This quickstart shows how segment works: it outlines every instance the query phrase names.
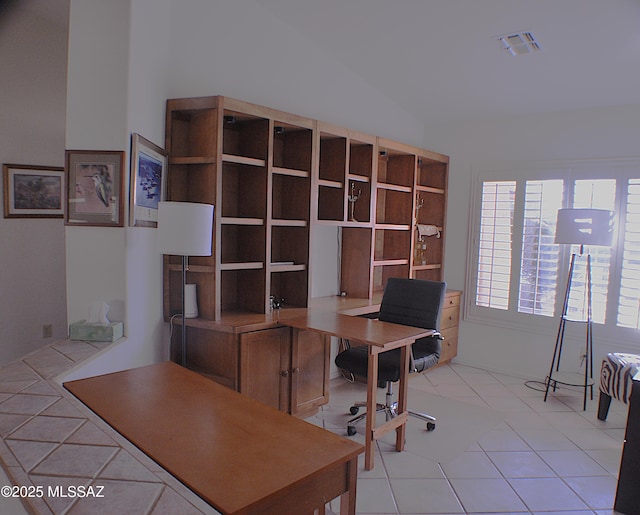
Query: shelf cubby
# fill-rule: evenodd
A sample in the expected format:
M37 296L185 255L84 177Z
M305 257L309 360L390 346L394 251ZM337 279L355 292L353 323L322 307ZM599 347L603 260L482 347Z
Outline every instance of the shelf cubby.
M170 119L168 124L170 131L167 137L167 150L172 158L196 157L201 158L205 156L214 156L216 147L215 135L216 109L193 109L191 110L169 110Z
M313 133L311 129L303 128L288 124L276 121L274 126L273 145L273 167L294 170L306 172L308 177L311 171L312 161L312 155Z
M310 177L277 172L272 174L272 211L271 218L275 219L296 220L309 221L310 193Z
M374 238L374 261L400 260L402 259L406 260L410 253L411 243L411 232L408 230L389 230L376 228Z
M349 184L348 195L350 196L354 194L359 197L355 203L353 209L353 217L357 222L370 223L371 194L371 182L364 180L362 176L349 175ZM354 222L349 217L350 205L347 206L348 212L347 222Z
M221 275L220 297L221 311L226 312L232 311L237 312L245 312L264 313L266 309L266 303L264 294L266 281L266 276L264 268L256 269L222 270Z
M320 180L333 181L344 184L344 179L346 171L347 149L347 138L336 136L330 134L322 133L320 136L319 174Z
M426 157L418 157L418 162L416 180L417 187L426 187L436 189L441 191L444 193L447 187L447 160L445 156L441 156L441 161Z
M167 193L169 199L176 201L185 201L207 203L215 204L215 164L170 164L169 167L170 172L167 178Z
M189 258L189 270L187 273L187 284L195 284L200 318L210 319L214 319L214 313L215 305L213 297L214 285L214 266L203 266L194 264L195 258ZM166 262L167 273L165 277L165 293L164 297L165 309L169 316L182 313L182 303L181 294L171 296L166 293L172 291L181 292L182 284L182 274L181 257L176 258L180 260L180 264L174 263L174 257L165 256Z
M371 181L373 170L373 159L374 145L351 140L350 142L349 167L348 167L350 176L360 177L362 181Z
M226 155L246 157L263 161L267 160L269 141L269 121L263 118L243 113L225 110L223 117L223 138L222 153Z
M427 266L414 268L412 276L414 278L424 280L438 281L442 280L442 270L440 265L429 265Z
M362 298L368 298L371 290L372 230L371 228L349 227L342 227L341 283L341 290L351 297Z
M264 219L266 218L266 204L267 176L265 168L224 162L222 172L222 206L218 210L220 216L242 218L242 217Z
M417 210L417 223L422 224L434 225L440 228L441 231L444 225L445 215L445 195L440 193L435 193L428 191L419 191L416 193L417 201L417 206L421 205L420 209Z
M260 263L264 267L265 257L265 227L262 225L249 225L221 224L221 245L220 254L221 264L230 267L236 263L240 269L242 263Z
M378 175L377 180L380 186L382 184L394 185L408 188L412 188L414 184L414 178L416 166L416 159L415 155L402 153L390 149L382 148L379 149L378 168Z
M347 137L321 132L319 138L318 190L317 209L317 219L323 221L332 221L341 222L345 220L346 214L346 205L345 176L347 172Z
M409 278L409 264L403 260L403 262L391 263L384 262L380 263L373 262L373 267L372 288L373 294L382 292L387 282L390 277Z
M274 225L271 230L272 234L271 243L271 263L286 263L293 266L306 265L308 262L309 250L309 232L307 226L288 226Z
M412 222L412 195L411 190L408 191L391 188L378 184L377 192L376 211L376 224L404 225L408 230Z
M342 183L328 183L324 184L320 183L318 187L318 212L317 216L319 221L331 221L342 222L345 218L345 192Z
M300 270L274 270L270 275L270 295L281 301L283 308L296 307L304 307L307 305L308 291L308 273L306 269Z

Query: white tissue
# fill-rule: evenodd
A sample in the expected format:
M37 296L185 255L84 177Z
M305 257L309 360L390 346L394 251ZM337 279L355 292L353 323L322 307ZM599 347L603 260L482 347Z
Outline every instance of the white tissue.
M110 323L107 317L107 312L108 314L110 308L109 304L100 301L96 301L91 303L89 307L89 318L87 321L88 324L101 325L109 325Z

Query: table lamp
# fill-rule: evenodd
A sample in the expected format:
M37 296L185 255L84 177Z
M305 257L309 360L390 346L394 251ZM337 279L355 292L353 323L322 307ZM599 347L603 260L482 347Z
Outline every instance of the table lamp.
M561 244L580 245L579 255L584 256L584 246L611 246L613 239L613 212L608 210L587 208L578 208L574 209L558 209L555 242ZM584 380L583 384L577 384L564 380L554 379L554 373L559 371L569 299L575 270L576 253L572 252L563 306L550 371L545 382L546 387L544 399L546 402L550 387L555 390L558 383L567 385L584 387L583 410L586 410L587 390L591 386L591 395L593 399L593 356L591 256L587 251L586 258L586 266L585 289L587 309L586 318L586 333L585 366Z
M188 256L210 256L212 252L213 205L187 202L161 201L158 205L158 222L157 243L159 251L163 254L182 256L182 265L181 318L182 322L181 339L181 354L182 366L186 366L186 318L185 303L186 273L188 269Z

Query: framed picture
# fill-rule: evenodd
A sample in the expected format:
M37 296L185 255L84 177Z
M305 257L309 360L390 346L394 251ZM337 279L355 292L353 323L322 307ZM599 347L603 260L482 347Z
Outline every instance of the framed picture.
M138 134L133 133L131 141L131 153L130 206L130 225L142 227L157 227L157 220L158 202L166 199L166 187L167 153L161 148Z
M9 218L62 218L64 214L65 173L62 167L33 166L9 164L3 164L4 186L4 217Z
M109 226L120 227L124 225L123 220L124 207L123 202L123 195L124 183L123 179L124 151L104 151L66 150L67 196L66 225L103 226Z

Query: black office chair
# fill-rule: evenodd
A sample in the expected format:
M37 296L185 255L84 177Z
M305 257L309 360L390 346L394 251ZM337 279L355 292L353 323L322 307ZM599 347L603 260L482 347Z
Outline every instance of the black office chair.
M386 286L377 318L382 321L436 330L435 335L416 340L411 347L410 371L421 372L437 364L440 356L442 336L438 333L442 307L446 291L446 283L414 279L390 278ZM385 404L377 403L377 412L385 411L386 420L397 416L397 402L393 402L393 383L400 380L401 357L399 348L379 354L378 387L387 387ZM341 369L355 376L366 378L368 371L368 347L365 345L350 347L336 355L335 363ZM427 414L408 410L409 414L426 421L427 430L434 430L436 418ZM348 421L347 432L350 436L356 434L355 424L368 415L364 412ZM357 402L350 409L351 415L357 415L361 407L366 406L366 402Z

